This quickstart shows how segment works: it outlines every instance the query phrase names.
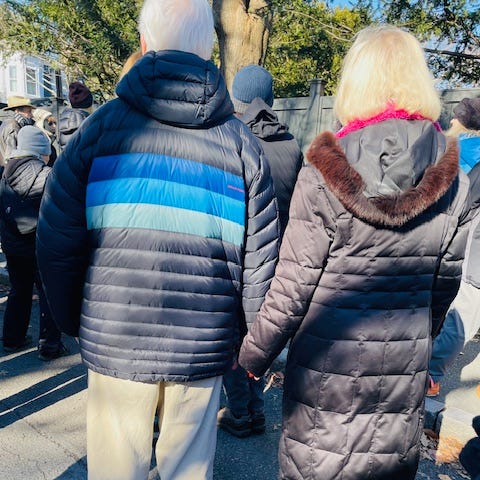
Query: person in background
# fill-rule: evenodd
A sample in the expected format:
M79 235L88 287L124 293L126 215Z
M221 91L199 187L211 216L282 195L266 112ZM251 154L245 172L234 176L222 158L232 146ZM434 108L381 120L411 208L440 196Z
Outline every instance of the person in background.
M458 167L458 145L456 139L447 139L436 122L442 107L421 46L410 33L386 24L360 30L345 58L333 110L343 127L335 134L327 131L318 135L306 151L307 164L299 174L291 204L289 221L282 242L278 266L261 310L241 345L239 364L259 378L291 338L284 380L283 421L279 452L280 478L294 480L335 479L414 480L418 466L431 341L459 287L468 226L468 180Z
M51 170L47 165L51 151L50 139L36 126L24 126L18 133L17 149L13 151L7 160L0 186L0 236L3 250L6 256L8 273L11 286L4 315L3 332L3 347L5 352L15 352L30 346L32 339L27 333L31 312L33 287L35 283L39 297L40 315L40 329L38 347L38 357L45 362L67 354L67 350L61 341L61 333L53 321L43 290L38 271L35 255L35 235L41 198L46 180Z
M475 214L470 224L461 284L458 293L449 309L443 325L438 335L434 340L429 368L429 386L426 396L433 397L440 393L440 384L446 372L468 341L472 339L480 328L480 265L478 256L480 252L480 215ZM480 98L465 98L454 107L451 127L445 134L458 138L460 150L459 164L461 168L470 177L470 193L473 211L477 212L480 201Z
M62 150L66 147L67 144L83 122L92 112L93 108L93 95L86 85L80 82L72 82L69 86L69 97L70 107L65 108L59 116L59 144Z
M118 83L115 97L86 119L54 165L41 206L36 246L41 274L54 318L63 332L79 337L82 359L88 370L87 435L88 479L147 479L150 467L155 412L159 419L159 437L154 447L161 480L203 480L212 478L222 377L233 362L239 334L245 322L256 315L271 280L278 256L278 215L269 166L258 143L245 124L235 117L224 79L211 59L214 31L212 10L207 0L145 0L138 20L142 56Z
M142 56L142 54L140 50L133 52L129 57L128 57L123 66L121 72L119 76L119 82L131 68Z
M9 111L14 112L12 116L4 121L0 126L0 165L4 166L6 161L14 150L17 148L17 136L20 129L24 126L34 124L33 115L34 106L31 103L30 99L19 96L12 96L7 98L7 106L2 109L5 111Z
M56 138L56 129L57 125L56 120L54 116L51 112L41 108L36 108L33 112L33 118L36 126L46 134L50 141L51 145L51 152L50 157L48 162L48 166L52 167L57 157L57 153L56 149L54 145Z
M271 108L274 100L273 79L270 73L259 65L248 65L239 70L235 76L232 84L231 95L236 115L246 124L259 141L269 164L278 205L280 224L280 239L287 224L290 201L298 173L302 165L303 156L298 144L286 125L280 123L276 114ZM234 436L243 437L264 432L266 427L264 409L264 384L263 377L259 382L249 377L243 368L237 364L224 375L223 383L228 405L220 410L217 419L218 426Z

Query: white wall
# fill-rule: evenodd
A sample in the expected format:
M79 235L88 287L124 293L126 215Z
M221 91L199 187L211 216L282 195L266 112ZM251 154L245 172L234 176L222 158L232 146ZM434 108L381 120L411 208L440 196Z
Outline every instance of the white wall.
M9 95L18 95L33 99L44 97L55 96L55 82L54 71L43 59L19 53L7 58L3 58L0 52L0 102L6 103ZM16 74L16 82L12 77L13 70Z

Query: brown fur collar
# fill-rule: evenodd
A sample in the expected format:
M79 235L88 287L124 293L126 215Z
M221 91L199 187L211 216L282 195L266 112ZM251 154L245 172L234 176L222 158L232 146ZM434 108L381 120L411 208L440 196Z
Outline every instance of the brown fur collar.
M320 171L328 187L348 211L355 216L373 224L392 227L402 226L423 212L437 201L447 192L458 173L458 143L456 139L448 139L445 153L437 163L428 167L418 185L396 195L369 198L364 195L365 185L361 176L348 162L344 152L331 132L324 132L314 139L306 154L308 161Z

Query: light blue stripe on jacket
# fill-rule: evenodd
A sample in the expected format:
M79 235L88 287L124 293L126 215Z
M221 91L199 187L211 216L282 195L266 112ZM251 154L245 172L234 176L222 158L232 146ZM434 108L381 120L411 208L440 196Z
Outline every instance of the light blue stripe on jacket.
M244 239L244 227L236 223L208 214L171 207L148 204L109 204L87 208L87 229L112 228L138 228L158 230L196 235L209 238L214 238L241 246Z

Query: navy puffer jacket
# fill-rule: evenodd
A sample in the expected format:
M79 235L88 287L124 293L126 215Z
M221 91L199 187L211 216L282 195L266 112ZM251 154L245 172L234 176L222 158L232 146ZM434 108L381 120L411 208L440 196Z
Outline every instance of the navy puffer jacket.
M41 207L37 238L39 266L54 317L63 331L71 335L79 335L82 357L88 368L103 374L138 381L188 381L222 375L231 362L239 330L247 317L256 315L272 277L277 257L278 219L271 178L260 147L246 126L235 117L223 78L215 66L193 54L175 51L148 52L117 85L118 98L101 107L84 122L54 166Z

